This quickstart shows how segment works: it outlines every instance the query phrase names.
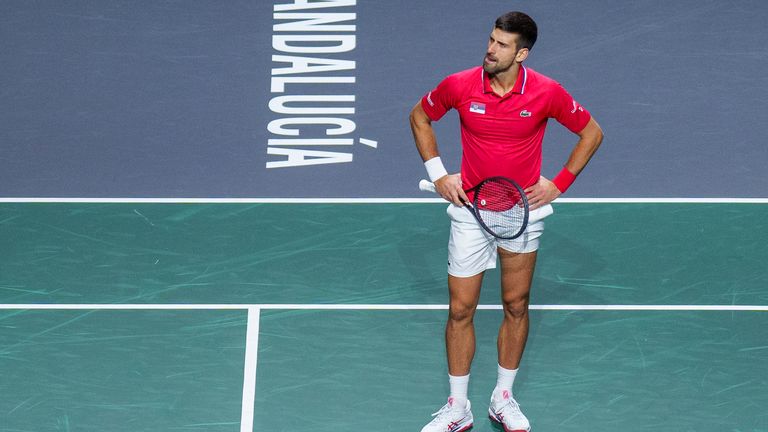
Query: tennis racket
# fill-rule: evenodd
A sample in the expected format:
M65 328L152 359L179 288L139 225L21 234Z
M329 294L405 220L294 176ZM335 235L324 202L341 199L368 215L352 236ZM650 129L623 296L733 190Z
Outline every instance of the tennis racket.
M529 204L524 190L514 181L505 177L491 177L481 181L478 185L464 192L475 194L472 203L464 203L464 207L473 215L483 229L496 238L508 240L518 238L525 230L529 221ZM418 187L423 191L436 192L434 184L426 180L421 180Z

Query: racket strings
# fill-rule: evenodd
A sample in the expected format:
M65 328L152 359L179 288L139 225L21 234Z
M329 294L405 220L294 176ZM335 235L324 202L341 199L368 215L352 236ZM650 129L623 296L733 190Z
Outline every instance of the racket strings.
M523 191L514 184L504 179L491 179L480 185L475 194L474 205L477 216L490 232L500 238L513 238L519 235L527 221L527 206Z

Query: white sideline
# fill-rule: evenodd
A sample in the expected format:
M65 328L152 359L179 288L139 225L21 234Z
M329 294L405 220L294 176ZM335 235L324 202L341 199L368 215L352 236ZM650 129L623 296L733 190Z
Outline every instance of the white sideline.
M449 305L443 304L0 304L0 310L249 310L253 309L264 310L447 310ZM533 304L528 307L532 310L569 310L610 311L614 310L627 311L768 311L768 305L647 305L639 304L617 305L561 305ZM479 310L501 310L501 305L478 305Z
M415 203L447 203L442 198L140 198L89 198L67 197L0 197L0 203L156 203L179 204L258 204L263 203L286 204L353 204L384 203L395 204L402 203L406 204ZM768 198L733 198L723 197L721 198L563 198L557 199L554 203L558 204L563 203L720 203L743 204L768 204Z

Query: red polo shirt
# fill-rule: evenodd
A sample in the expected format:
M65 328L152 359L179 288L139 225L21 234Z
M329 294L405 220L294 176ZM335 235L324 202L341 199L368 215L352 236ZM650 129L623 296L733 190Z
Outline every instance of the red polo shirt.
M465 189L473 187L486 177L503 176L511 178L525 188L535 184L540 176L542 157L542 143L548 119L552 117L576 134L584 129L591 117L589 113L577 103L559 83L522 65L512 91L502 97L492 91L488 75L480 66L448 76L433 90L422 98L422 106L429 117L434 121L439 120L451 108L457 109L460 117L463 153L461 167L462 181Z

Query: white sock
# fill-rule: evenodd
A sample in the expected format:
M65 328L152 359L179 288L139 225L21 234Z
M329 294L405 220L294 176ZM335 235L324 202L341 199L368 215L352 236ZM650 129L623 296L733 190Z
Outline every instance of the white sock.
M453 406L462 408L466 407L468 396L468 390L469 374L462 376L453 376L449 374L450 396L453 400Z
M512 395L512 389L516 375L519 369L509 370L511 369L506 369L499 365L498 367L498 371L496 387L494 390L494 395L500 396L504 390L508 391L511 399Z

